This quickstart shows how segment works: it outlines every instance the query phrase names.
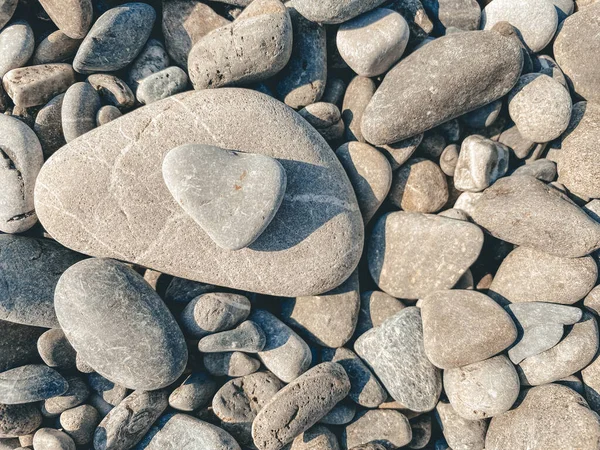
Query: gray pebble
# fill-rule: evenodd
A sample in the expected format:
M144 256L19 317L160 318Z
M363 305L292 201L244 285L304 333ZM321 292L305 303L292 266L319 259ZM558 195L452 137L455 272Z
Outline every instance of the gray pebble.
M481 9L476 0L422 0L423 5L429 17L432 21L434 25L434 31L438 34L443 35L451 27L466 31L478 30L480 22Z
M600 287L596 285L585 298L583 303L586 308L597 315L600 315Z
M101 419L97 410L90 405L86 404L64 411L60 416L60 425L65 433L69 435L78 446L82 446L91 442L93 438L94 432Z
M58 417L62 412L80 405L88 399L90 391L83 379L77 376L65 377L68 384L68 390L61 395L46 399L43 403L41 409L43 416L49 418Z
M42 417L36 405L32 403L17 405L6 405L0 403L0 436L3 438L12 438L32 433L42 424Z
M37 340L45 330L42 328L28 326L10 322L4 320L0 320L0 335L2 338L0 341L0 373L10 369L24 365L35 361L38 357L37 346Z
M33 437L33 445L35 450L76 450L76 446L74 441L69 435L62 431L51 428L42 428L37 430Z
M557 172L556 163L546 158L542 158L520 167L515 170L511 175L525 175L532 176L542 181L551 182L556 178Z
M283 449L287 450L339 450L340 448L336 435L326 427L322 425L316 425L299 435L289 444Z
M485 437L487 429L487 423L484 419L474 420L469 420L464 418L456 412L450 403L440 401L436 407L435 416L446 440L453 450L480 450L484 449L485 443Z
M40 109L36 117L33 129L39 139L45 159L49 158L53 153L61 147L66 144L63 133L62 126L62 105L65 94L60 94L51 100L44 106Z
M16 9L18 4L18 0L0 0L0 29L4 28L5 25L9 22L13 15Z
M173 278L167 287L164 298L167 303L179 303L183 305L187 305L201 295L216 290L216 286L182 278L174 277ZM250 308L250 303L246 301L247 305L248 315ZM221 295L228 295L230 294L221 293ZM246 318L247 315L240 320L240 321ZM218 332L223 330L214 330ZM235 324L230 327L231 329Z
M120 110L116 107L111 105L105 105L100 108L97 113L96 118L96 124L98 127L110 122L122 116L123 115Z
M477 129L488 127L494 123L498 117L501 111L503 103L501 99L498 99L494 101L465 114L460 117L461 122L470 128Z
M187 90L188 84L188 76L181 68L174 66L152 74L144 78L139 84L136 93L137 99L143 104L149 104Z
M4 28L0 29L0 47L2 50L0 58L0 78L2 78L10 71L17 68L23 67L31 57L34 51L35 44L33 31L28 23L23 20L17 20L12 22Z
M297 112L311 125L328 141L335 141L342 138L345 127L339 110L336 105L322 102L318 102L309 105Z
M81 39L75 39L71 38L62 31L58 30L51 33L39 43L33 55L32 65L36 65L56 63L62 63L74 57L81 43Z
M356 76L350 82L345 92L342 109L342 116L345 126L345 139L348 141L365 141L362 135L361 128L361 124L363 113L374 94L376 90L376 86L374 81L366 77Z
M44 363L50 367L60 370L70 370L75 368L76 364L76 352L68 341L64 333L61 329L50 329L40 336L37 344L38 352Z
M393 171L398 170L415 152L422 142L424 138L424 134L420 134L389 145L384 145L377 147L386 157L390 163Z
M39 364L30 364L5 371L0 374L0 403L7 404L19 404L36 402L60 395L66 392L68 388L68 383L58 372L45 365Z
M84 38L90 29L93 18L92 0L40 0L40 3L50 18L63 33L74 39L79 39Z
M341 78L333 77L329 77L326 84L325 91L321 99L323 102L335 104L339 108L341 108L345 93L347 87L345 82Z
M406 307L402 302L386 293L379 291L366 291L361 294L361 303L358 320L355 332L355 338L372 328L380 325L386 320L402 310Z
M369 443L367 444L361 445L353 447L349 450L386 450L386 447L378 443Z
M318 423L326 425L333 425L337 426L344 425L352 421L356 414L356 406L353 402L342 401L337 404L324 416L320 419Z
M440 156L447 144L446 140L443 134L439 132L437 126L436 129L424 133L423 139L417 148L415 155L416 156L424 157L433 160L437 160Z
M342 443L347 448L353 448L357 446L369 443L376 443L380 444L387 449L395 449L406 445L412 440L412 432L409 421L402 413L392 410L369 410L361 412L352 423L344 428L342 438Z
M170 395L168 399L169 406L178 410L190 412L199 409L209 403L217 390L218 386L217 382L210 376L204 372L194 372L187 377L180 386L177 387Z
M78 371L85 374L94 373L95 371L88 363L84 361L80 354L76 354L76 366Z
M454 185L459 191L481 192L492 184L499 178L505 175L508 169L509 163L509 148L503 144L490 140L478 135L471 135L466 138L461 145L461 147L454 173Z
M448 185L445 175L437 164L425 158L414 158L409 160L395 172L388 198L392 204L407 212L433 213L438 211L448 202Z
M410 420L410 424L412 431L412 437L411 441L408 445L408 448L415 449L420 449L425 448L430 441L432 436L432 420L430 415L421 415Z
M152 74L167 68L169 65L169 57L162 42L156 39L150 38L138 56L131 64L128 69L126 81L135 95L140 81ZM188 4L188 2L179 2L183 4ZM169 4L177 2L169 2Z
M63 131L64 136L67 143L88 132L96 128L96 115L101 106L100 98L96 90L87 82L79 82L71 86L65 94L61 110L61 115Z
M114 408L114 406L105 401L102 397L96 393L92 393L87 400L87 404L93 406L98 412L101 420Z
M241 352L224 352L222 353L207 353L203 355L203 362L206 369L211 375L219 377L225 376L234 377L240 377L255 373L260 367L261 362Z
M539 73L547 75L556 80L568 90L569 90L569 86L565 76L561 69L556 62L550 56L546 55L538 55L533 61L534 70Z
M261 328L255 323L251 321L245 321L234 329L220 332L205 337L200 340L198 344L199 352L212 353L237 351L249 353L256 353L261 351L265 347L266 341L265 335Z
M97 394L110 405L115 406L119 404L127 395L127 389L123 386L116 384L97 373L90 373L87 377L87 383L91 390Z
M317 23L332 24L342 23L371 10L384 3L384 0L302 0L297 6L298 11L309 20Z
M247 318L250 313L251 305L247 298L241 295L229 293L207 293L196 296L192 301L188 303L182 313L180 322L184 332L191 337L198 338L214 333L234 328L237 325ZM175 288L172 281L170 288L171 295L167 289L167 297L174 296Z
M516 125L513 124L504 130L499 136L498 141L511 149L513 154L519 159L524 159L530 154L536 145L536 143L529 139L521 135Z
M450 144L444 148L440 156L440 160L439 165L444 174L450 177L454 176L459 156L460 146L456 144Z
M134 106L135 102L135 98L132 91L126 83L116 76L108 74L93 74L88 77L87 81L99 94L105 104L109 104L117 107L121 110L126 110Z

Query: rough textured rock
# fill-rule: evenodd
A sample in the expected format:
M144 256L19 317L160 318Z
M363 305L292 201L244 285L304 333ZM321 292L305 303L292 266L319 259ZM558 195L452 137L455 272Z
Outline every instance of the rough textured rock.
M220 332L205 337L200 340L198 344L198 348L201 352L210 353L236 351L251 353L256 353L262 350L266 343L266 338L261 328L255 323L251 321L245 321L234 329Z
M470 31L479 29L481 13L481 8L476 0L422 0L422 3L429 17L432 21L434 25L434 31L442 36L450 28L456 28L466 31Z
M600 225L588 216L577 206L555 189L532 177L527 176L503 177L484 192L475 204L472 217L475 222L496 237L516 245L526 246L553 255L573 258L589 254L600 246Z
M78 406L87 400L90 393L90 391L84 380L77 376L65 377L68 384L68 390L61 395L53 397L46 400L42 404L41 409L43 416L52 418L57 417L63 412L74 407Z
M378 6L384 2L384 0L302 0L297 6L298 11L309 20L317 23L334 24L345 22Z
M140 109L93 131L61 149L41 171L36 184L36 210L46 230L62 244L94 256L106 256L137 263L161 272L194 280L274 295L291 296L314 295L334 288L350 276L361 256L364 231L360 212L351 186L341 166L325 141L292 110L275 100L257 92L239 89L219 89L181 94ZM188 142L201 142L226 148L240 148L280 159L288 177L286 195L276 216L268 228L250 248L232 252L219 249L197 224L182 211L165 186L160 169L164 155L171 149ZM90 153L106 163L90 164ZM112 215L123 219L107 222L103 219ZM231 104L245 104L244 108L231 109ZM130 148L124 156L119 156L125 147ZM102 211L102 215L90 214L92 210ZM140 176L147 181L139 185ZM109 174L115 172L112 183Z
M100 98L96 90L88 82L80 82L74 84L66 91L61 108L61 119L64 137L67 143L88 132L96 128L96 115L101 106Z
M93 18L93 8L91 0L41 0L40 3L50 18L64 34L73 39L79 39L84 38L90 29Z
M402 212L394 212L382 216L374 227L369 246L368 260L371 276L383 291L395 297L407 299L417 299L437 290L449 289L455 285L460 278L479 256L483 243L483 233L478 227L472 224L439 216Z
M393 449L405 446L412 440L412 431L408 419L402 413L392 410L370 410L361 412L353 422L344 428L342 436L342 442L345 447L350 449L363 444L372 443L380 444L389 449Z
M380 325L386 320L402 310L406 307L402 302L391 296L381 291L366 291L361 294L361 303L358 320L355 332L355 338L372 328Z
M61 113L64 94L60 94L49 101L46 105L41 108L36 117L33 129L40 141L45 159L49 158L53 153L61 147L66 144L62 128L62 117Z
M478 135L471 135L464 139L460 149L454 172L454 185L459 191L478 192L482 191L491 185L499 178L506 174L509 164L509 148L501 143L490 140Z
M181 375L187 362L187 350L183 336L173 317L157 294L135 271L121 263L106 259L89 259L70 267L63 275L56 286L55 297L55 307L58 319L69 341L84 360L103 376L128 388L151 390L169 385ZM107 296L115 300L107 303Z
M78 446L82 446L91 442L93 438L94 432L101 419L97 410L91 405L86 404L67 410L60 415L60 426L73 440Z
M0 342L0 373L13 368L27 364L34 361L38 356L36 343L39 337L46 331L42 328L23 325L3 320L0 320L0 334L3 338Z
M23 20L16 20L4 28L0 29L0 46L3 50L0 59L0 78L2 78L10 71L17 68L23 67L32 56L35 46L34 36L33 31L28 23Z
M10 405L0 404L0 435L3 438L9 438L16 437L32 433L42 424L42 417L36 405L32 403L19 405Z
M42 359L49 367L67 370L75 368L76 353L61 329L50 329L41 335L38 341L37 346L39 354Z
M71 65L62 63L57 64L47 64L20 68L12 70L3 77L3 84L4 88L15 104L25 108L42 105L54 98L55 96L64 92L75 82L75 74Z
M16 9L18 4L18 0L2 0L0 3L0 29L4 28L4 27L10 20Z
M318 365L299 377L281 390L268 401L259 412L252 426L252 435L256 446L261 450L278 450L291 441L299 434L305 431L313 425L350 392L350 382L343 368L337 363L325 362Z
M425 158L414 158L408 160L400 169L395 172L393 182L390 190L389 197L390 202L405 211L410 212L431 213L436 212L442 208L448 201L448 186L445 175L437 164Z
M139 84L137 91L137 99L144 104L149 104L154 102L171 96L187 90L188 86L188 76L181 68L174 66L152 74L143 79Z
M429 362L424 351L420 309L413 307L404 309L381 325L362 335L355 343L354 348L356 352L372 369L392 397L406 408L418 412L430 411L435 407L442 389L441 372Z
M227 376L232 377L242 377L256 372L260 367L260 361L241 352L223 352L221 353L210 353L204 354L203 359L204 366L209 373L214 376L219 377Z
M42 364L32 364L19 367L0 373L0 403L5 404L19 404L36 402L60 395L66 392L68 388L67 381L56 371Z
M182 313L180 322L183 330L188 335L195 338L200 338L209 334L231 329L247 318L250 313L251 305L247 298L239 294L225 293L206 293L198 296L188 303Z
M169 57L162 42L156 39L151 38L147 42L143 49L129 67L126 78L127 83L135 95L140 81L152 74L167 68L169 65ZM190 4L187 1L183 4ZM187 63L187 56L184 61Z
M495 32L472 31L453 34L437 39L405 58L389 72L366 108L362 121L361 130L366 140L377 145L393 143L418 134L493 101L508 93L517 81L521 71L523 60L520 48L511 40ZM421 95L424 91L435 92L427 96Z
M135 97L129 86L122 80L114 75L106 74L93 74L88 77L87 81L98 93L102 99L104 104L112 105L124 110L130 109L135 103Z
M71 38L62 31L58 30L51 33L39 43L34 53L32 60L32 64L35 65L64 62L74 57L81 42L81 39L75 39Z
M435 416L446 440L453 450L480 450L484 449L485 443L485 439L488 423L484 420L468 420L459 415L454 409L450 403L440 401L436 407Z
M365 142L361 130L361 125L363 114L365 110L376 90L376 84L372 79L365 77L357 76L352 79L347 88L344 96L342 110L342 116L345 126L345 139L349 141L358 141Z

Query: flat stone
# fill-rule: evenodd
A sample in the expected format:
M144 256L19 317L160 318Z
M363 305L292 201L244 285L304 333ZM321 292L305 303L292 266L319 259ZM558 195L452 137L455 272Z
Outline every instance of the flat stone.
M63 431L51 428L41 428L34 434L32 442L36 449L43 450L76 450L76 445L70 436Z
M277 0L254 0L233 23L220 27L202 38L194 45L188 57L189 76L195 90L253 83L269 78L285 67L291 57L293 36L291 19L285 6ZM232 52L240 56L232 60L227 56Z
M307 430L326 414L341 400L350 392L350 382L344 370L338 363L324 362L314 367L283 388L269 400L259 412L252 425L252 435L256 446L261 450L278 450L291 441L299 434Z
M156 16L155 10L148 4L134 2L112 8L100 16L82 42L73 62L73 68L78 72L84 74L115 71L123 68L132 62L138 55L144 46L150 35Z
M42 424L42 417L36 404L31 403L19 405L10 405L0 404L0 437L5 438L11 438L33 433Z
M297 6L298 11L309 20L314 22L328 24L335 24L342 23L371 10L384 3L384 0L325 0L321 1L313 0L302 0Z
M4 27L10 20L16 9L18 4L18 0L2 0L0 3L0 29L4 28Z
M100 108L97 113L96 118L96 125L99 126L105 125L105 124L122 116L123 115L120 110L116 107L112 105L105 105Z
M44 417L51 418L55 418L65 411L80 405L87 400L90 394L90 390L84 380L77 376L71 376L65 378L68 384L68 390L61 395L52 397L45 400L41 406L41 411Z
M436 212L442 208L448 201L448 186L445 175L437 164L425 158L411 158L401 167L395 172L393 182L390 190L389 197L390 202L404 211L409 212L431 213Z
M162 42L156 39L151 38L147 42L143 49L129 67L125 79L135 95L140 81L152 74L160 71L169 67L169 57ZM187 5L191 3L190 2L179 2Z
M326 427L322 425L316 425L295 438L288 446L284 447L285 450L310 450L314 449L325 450L339 450L339 444L336 435Z
M519 46L513 41L495 32L471 31L448 35L435 40L402 60L386 76L364 112L361 128L363 135L368 142L378 145L394 143L416 135L495 100L508 93L517 81L521 71L523 59ZM425 97L422 92L432 93Z
M356 76L350 82L345 93L341 112L345 127L345 139L348 141L356 141L365 142L361 129L361 123L363 114L365 110L376 90L376 83L371 79L366 77Z
M42 328L27 326L3 320L0 320L0 334L3 338L0 341L0 373L35 361L38 357L37 346L37 339L46 331Z
M127 110L134 106L135 102L135 97L129 86L122 80L114 75L106 74L93 74L88 77L87 81L98 93L102 99L104 104L112 105L117 107L121 110Z
M70 0L66 1L60 0L41 0L40 3L50 18L56 25L59 29L69 37L75 39L80 39L84 38L90 29L93 19L93 8L91 0Z
M380 325L386 320L402 310L406 307L401 301L381 291L366 291L361 294L361 303L358 320L355 332L355 338L372 328Z
M391 410L368 410L360 413L354 422L344 428L342 436L342 441L347 448L352 448L369 443L375 443L380 444L387 449L393 449L401 447L408 444L412 438L412 431L408 419L404 415L397 411Z
M270 224L278 210L286 190L287 180L285 169L276 159L264 155L233 151L214 146L194 144L188 144L169 151L162 162L162 174L167 187L174 198L181 207L210 237L218 246L226 250L239 250L252 244ZM142 89L144 81L138 90Z
M72 266L62 275L56 287L54 303L58 319L69 341L86 362L100 374L108 379L131 389L154 390L171 384L183 373L187 360L187 350L183 336L173 317L156 292L132 269L119 262L106 259L88 259ZM107 303L107 296L114 300Z
M423 345L423 335L420 310L414 306L404 309L378 327L374 328L361 336L354 344L355 351L367 364L374 372L394 400L402 404L406 408L418 412L430 411L435 407L442 389L441 373L426 357Z
M87 375L87 381L88 385L92 391L101 397L104 401L113 406L118 405L127 395L127 388L121 385L115 383L94 372Z
M224 352L220 353L207 353L203 355L203 362L206 369L211 375L218 377L228 376L231 377L242 377L256 372L260 367L260 361L242 352Z
M409 27L407 21L398 13L388 8L377 8L348 21L341 25L336 37L337 47L343 59L354 72L363 77L373 77L383 74L400 59L408 43L409 37Z
M260 327L255 323L251 321L245 321L234 329L209 335L201 339L198 344L199 352L210 353L237 351L249 353L256 353L262 351L266 344L266 338L264 333Z
M3 187L0 197L0 231L7 233L19 233L27 230L37 223L37 216L34 209L34 200L33 195L35 182L43 163L43 155L40 143L36 135L29 127L19 120L6 115L0 115L0 182Z
M536 145L536 143L522 136L516 125L513 124L501 132L498 141L511 149L513 154L519 159L524 159L530 154Z
M444 35L448 28L456 28L466 31L478 30L481 16L481 9L477 0L422 0L423 5L427 14L433 23L435 32L440 35Z
M333 290L318 296L300 297L293 299L284 299L281 303L281 319L292 327L298 329L300 334L310 341L325 347L337 348L342 346L351 339L356 327L360 305L360 294L358 272L354 272L349 279Z
M63 133L67 143L88 132L96 128L96 115L101 106L100 98L96 90L88 82L80 82L72 85L66 92L62 103L61 114Z
M457 414L468 420L477 420L497 416L511 409L519 394L520 386L519 377L514 367L508 358L502 354L489 359L457 368L449 369L444 371L444 389L452 406Z
M501 306L485 295L478 292L467 290L451 290L433 293L424 298L421 307L423 322L424 349L430 361L438 367L445 369L451 369L482 361L499 353L510 346L517 339L517 330L509 315L505 312Z
M574 391L567 387L555 384L550 384L529 389L525 391L523 401L514 409L492 419L486 437L485 450L503 450L507 449L522 450L539 450L551 448L564 449L569 448L587 450L595 449L600 438L600 421L597 414L590 410L584 399Z
M446 440L453 450L469 450L484 449L487 427L487 423L484 419L474 420L468 420L459 415L454 409L450 403L441 401L436 405L435 416Z
M490 140L478 135L472 135L465 138L461 146L454 173L454 184L456 188L461 191L476 192L481 192L492 184L499 178L505 175L508 169L509 163L509 148L503 144Z
M579 258L568 258L550 255L544 252L525 247L518 247L509 254L502 262L489 289L495 294L506 299L512 303L523 302L545 302L565 304L573 304L585 297L595 285L598 275L598 269L593 257L587 256Z
M35 123L33 129L40 141L45 159L49 158L53 153L61 147L66 144L62 129L62 118L61 113L64 94L59 94L51 100L44 106L40 109L35 119Z
M475 204L472 215L473 220L495 237L511 243L535 249L552 255L572 258L586 255L600 247L600 225L557 190L532 177L524 176L502 178L484 192Z
M56 63L62 63L74 57L82 41L81 39L74 39L68 36L62 30L58 30L51 33L39 43L33 55L32 64L36 65Z
M383 291L397 298L410 299L418 299L438 290L452 288L478 257L483 244L483 232L473 224L443 217L418 213L392 212L381 217L374 227L369 246L368 260L370 273L374 280Z
M294 2L287 2L286 6L292 22L293 34L293 44L291 56L288 63L279 75L276 90L279 99L292 108L299 109L319 101L325 92L327 80L327 46L325 28L320 24L307 20L296 10Z
M87 254L113 257L191 280L255 292L292 297L318 294L335 288L350 276L362 253L364 229L360 212L351 186L337 159L325 141L293 111L276 100L254 91L238 89L220 89L180 94L137 110L92 132L61 149L40 172L35 195L36 211L47 231L62 244ZM268 228L251 247L235 252L220 249L204 231L175 202L163 181L161 170L164 155L170 150L190 141L259 153L279 159L288 176L286 195L274 219ZM91 153L104 162L90 165ZM247 106L232 110L231 102ZM129 221L115 218L130 217ZM119 156L126 146L128 151Z
M180 323L184 332L191 337L196 338L201 338L207 335L227 330L233 328L246 319L250 313L251 305L247 298L239 294L225 293L206 293L198 296L188 303L182 313Z
M137 91L137 98L143 104L149 104L154 102L171 96L187 90L189 82L187 74L179 67L173 66L152 74L143 79L139 84Z
M555 323L565 325L572 325L580 321L582 317L582 312L579 308L562 305L558 305L550 303L532 302L526 303L519 303L507 305L506 309L522 328L527 328L545 323Z
M23 67L31 57L34 51L35 44L33 31L28 23L23 20L16 20L0 30L0 48L2 48L2 54L0 57L0 78L2 78L10 71L17 68Z
M75 72L70 64L59 63L25 67L12 70L3 77L3 84L4 88L15 104L25 108L41 105L45 104L59 94L64 93L71 85L75 83Z
M52 368L65 370L74 369L76 365L75 361L76 353L61 329L50 329L41 335L38 341L37 346L39 354L45 364Z
M60 395L67 391L68 385L65 379L57 372L53 369L41 364L30 364L5 371L0 374L0 403L5 404L19 404L36 402Z
M589 62L596 60L600 57L600 50L594 38L600 17L600 5L594 4L582 10L580 10L565 20L559 30L553 45L554 55L558 64L567 77L570 84L576 94L589 101L597 101L600 97L595 87L600 79L600 71Z
M85 404L65 411L61 414L59 422L60 426L73 440L78 446L82 446L91 442L93 438L94 432L97 426L100 422L101 418L97 410L91 405Z
M386 157L390 163L393 171L395 171L399 168L413 155L424 139L424 135L422 133L417 135L392 144L377 147Z

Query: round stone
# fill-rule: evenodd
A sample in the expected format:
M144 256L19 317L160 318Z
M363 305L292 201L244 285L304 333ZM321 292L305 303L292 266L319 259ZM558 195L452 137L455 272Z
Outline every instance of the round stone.
M60 425L65 433L66 433L72 438L76 445L81 446L91 442L96 428L100 421L100 416L97 410L91 405L86 404L67 410L60 415Z
M190 412L199 409L209 403L216 391L218 386L216 381L206 373L202 372L194 372L185 379L182 384L173 391L169 397L169 406L178 410Z
M86 133L96 128L96 115L101 106L100 98L96 90L87 82L79 82L71 86L65 94L62 105L61 111L61 115L63 131L66 142L69 142Z
M67 370L74 369L76 365L75 361L76 353L61 329L50 329L40 336L37 346L40 356L46 365L53 368Z
M149 104L187 90L188 88L188 76L181 68L174 66L152 74L144 78L139 84L136 92L137 98L142 104Z
M96 118L96 125L101 126L114 120L122 116L123 115L120 110L116 107L112 105L105 105L100 108L97 113Z
M61 63L69 60L74 57L82 41L81 39L74 39L68 36L62 30L58 30L51 33L40 42L37 47L33 56L32 63L33 65L37 65L53 63Z
M487 426L487 421L483 420L468 420L464 418L456 412L450 403L441 401L436 405L435 416L442 430L444 437L452 449L461 450L465 450L484 449Z
M220 353L208 353L203 355L203 363L206 370L212 375L216 377L221 377L225 376L234 377L242 377L256 372L260 367L260 362L244 353L240 352L224 352Z
M361 130L361 124L363 113L374 94L376 90L375 82L371 79L366 77L356 76L350 82L346 90L343 101L342 112L342 116L345 126L345 139L348 141L356 141L365 142Z
M342 138L344 131L344 124L342 120L341 114L337 106L332 104L321 102L317 102L309 105L297 112L328 141L336 141Z
M0 30L0 48L2 48L2 53L0 56L0 78L2 78L10 71L17 68L23 67L31 57L34 51L35 44L33 31L28 23L23 20L16 20Z

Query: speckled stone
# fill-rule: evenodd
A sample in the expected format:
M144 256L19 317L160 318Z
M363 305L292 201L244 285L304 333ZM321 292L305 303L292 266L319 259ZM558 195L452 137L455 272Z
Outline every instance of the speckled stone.
M401 301L381 291L366 291L361 294L361 303L358 320L355 332L355 338L372 328L380 325L386 320L402 310L406 307Z
M5 371L0 374L0 403L5 404L19 404L36 402L60 395L66 392L68 388L67 381L56 371L42 364L30 364Z
M511 175L527 175L532 176L542 181L551 182L556 179L557 172L556 163L546 158L542 158L517 168Z
M466 31L479 30L481 11L479 4L476 0L422 0L423 5L427 14L434 24L434 31L438 34L443 35L448 28L456 28Z
M99 413L93 406L86 404L67 410L60 415L60 425L64 431L69 435L78 446L82 446L91 442L93 438L94 432L101 419Z
M252 435L256 446L261 450L278 450L291 441L299 434L307 430L326 414L341 400L350 392L350 382L344 370L338 363L324 362L314 367L282 389L270 399L258 413L252 425Z
M454 173L454 184L456 188L461 191L478 192L482 191L491 185L499 178L506 174L509 164L509 148L503 144L490 140L478 135L471 135L463 140Z
M299 435L289 444L283 450L339 450L340 448L336 435L328 428L322 425L316 425Z
M405 58L388 73L364 112L361 127L363 135L368 142L378 145L393 143L416 135L497 99L508 93L517 81L521 71L523 59L519 46L511 40L495 32L471 31L448 35L437 39ZM426 97L421 92L434 92Z
M198 296L188 303L182 313L180 322L183 330L187 335L196 338L200 338L209 334L231 329L247 318L250 313L251 305L247 298L239 294L225 293L206 293Z
M57 95L66 91L75 81L75 74L70 64L49 64L25 67L12 70L3 77L3 84L4 88L15 104L21 107L26 108L45 104Z
M39 337L46 331L42 328L23 325L3 320L0 320L0 334L3 338L0 341L0 373L10 369L24 365L35 361L38 357L37 346L36 344Z
M468 420L459 415L454 409L450 403L441 401L436 405L435 416L446 440L453 450L480 450L484 449L487 424L486 420Z
M393 144L384 145L377 147L386 157L390 163L393 171L395 171L401 167L415 152L422 142L424 138L424 134L420 134L406 139Z
M0 30L0 47L2 50L0 57L0 78L2 78L10 71L24 66L33 54L35 46L34 36L33 31L28 23L23 20L16 20Z
M51 100L44 106L40 109L36 117L33 129L39 139L45 159L49 158L53 153L61 147L66 144L63 133L62 126L62 120L61 113L64 94L60 94Z
M345 126L342 120L341 113L337 106L329 103L321 102L308 105L297 112L329 142L341 139L344 133Z
M59 416L62 412L80 405L88 399L90 391L85 381L81 378L77 376L71 376L65 378L68 384L68 390L61 395L46 399L41 406L41 411L44 417L54 418Z
M99 72L109 72L121 69L131 63L138 55L144 46L150 35L156 16L155 10L148 4L133 2L112 8L98 18L81 44L73 62L73 68L78 72L84 74Z
M88 82L79 82L69 87L64 97L61 109L61 114L63 133L67 143L86 133L96 128L96 115L101 106L100 98L96 90Z
M384 0L301 0L297 6L298 11L309 20L314 22L328 24L336 24L345 22L351 19L375 8L384 2Z
M583 303L586 308L597 315L600 315L600 287L596 285L585 298Z
M0 437L5 438L12 438L32 433L42 424L42 417L36 405L32 403L18 405L10 405L0 404Z
M421 415L410 420L410 424L412 432L412 438L407 447L411 449L420 449L425 448L430 441L432 436L432 419L430 415Z
M152 74L167 68L170 61L169 57L162 42L156 39L151 38L147 42L143 49L129 67L125 79L135 95L140 81ZM185 5L190 2L184 2ZM187 58L184 60L187 62Z
M0 0L0 30L9 22L13 15L16 9L18 4L18 0Z
M41 335L37 344L38 351L40 356L46 365L53 368L67 370L75 368L75 364L76 352L66 338L62 329L50 329Z
M101 126L114 120L122 116L123 115L120 110L116 107L112 105L106 105L101 107L98 111L96 115L96 125Z
M81 39L75 39L71 38L62 31L58 30L51 33L39 43L33 55L32 64L36 65L65 62L75 56L78 48L82 41Z
M110 405L115 406L119 404L127 395L127 388L121 385L116 384L97 373L91 373L87 375L87 381L89 388Z
M406 408L418 412L430 411L435 407L442 389L441 372L430 363L425 354L423 344L423 336L420 310L414 306L404 309L378 327L374 328L361 336L355 343L354 348L356 352L372 369L392 397Z
M34 433L32 444L36 450L76 450L76 445L71 437L63 431L51 428L41 428Z
M139 84L136 93L137 99L143 104L149 104L188 90L188 76L180 67L173 66L152 74L144 78Z
M121 263L106 259L89 259L71 266L61 277L55 290L55 308L58 319L69 341L80 355L100 374L114 382L132 389L154 390L169 385L181 375L187 362L187 350L183 336L174 319L156 292L132 269ZM107 295L115 301L106 302Z
M211 375L218 377L228 376L231 377L242 377L256 372L260 367L260 361L242 352L224 352L220 353L207 353L203 355L203 362L206 369Z
M135 103L135 97L129 86L122 80L114 75L106 74L93 74L88 77L87 81L98 93L102 99L104 104L107 104L115 106L122 110L126 110L132 107Z
M238 351L248 353L256 353L260 351L265 347L266 341L265 335L261 328L255 323L251 321L245 321L234 329L220 332L202 338L197 345L200 352L211 353Z
M342 442L346 449L369 443L377 443L382 445L387 449L393 449L405 446L412 440L412 431L408 419L402 413L392 410L369 410L361 412L353 422L344 428L342 436Z
M342 116L345 126L345 139L348 141L357 141L364 142L365 140L362 135L361 128L361 124L363 113L374 94L376 90L376 83L371 79L366 77L356 76L350 82L346 90L343 101L342 111Z
M91 0L40 0L40 3L50 18L62 32L72 39L79 39L84 38L90 29L93 19L93 8Z
M473 224L439 216L404 212L392 212L381 217L374 227L369 245L368 256L369 270L374 280L383 291L395 297L415 300L435 291L452 288L479 256L483 243L483 232Z

